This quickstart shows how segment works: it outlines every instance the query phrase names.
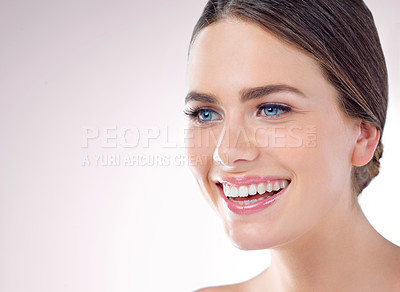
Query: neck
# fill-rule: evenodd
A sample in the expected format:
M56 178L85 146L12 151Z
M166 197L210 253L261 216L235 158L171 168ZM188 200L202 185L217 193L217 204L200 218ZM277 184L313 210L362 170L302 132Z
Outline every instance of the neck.
M340 202L326 216L323 221L308 232L291 242L271 250L272 261L267 273L270 283L275 283L274 291L331 291L331 289L349 291L356 291L360 289L359 284L365 282L365 278L371 265L371 258L388 243L375 231L366 218L356 200ZM352 196L342 196L347 199Z

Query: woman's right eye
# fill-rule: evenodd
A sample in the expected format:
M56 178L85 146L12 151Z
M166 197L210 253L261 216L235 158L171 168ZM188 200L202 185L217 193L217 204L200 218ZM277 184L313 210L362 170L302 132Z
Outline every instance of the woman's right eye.
M211 109L207 108L196 108L194 109L186 109L184 113L197 123L202 124L208 123L213 121L221 119L221 115L219 114L215 111Z
M207 109L203 110L200 110L198 114L199 119L204 122L213 120L215 114L211 111Z

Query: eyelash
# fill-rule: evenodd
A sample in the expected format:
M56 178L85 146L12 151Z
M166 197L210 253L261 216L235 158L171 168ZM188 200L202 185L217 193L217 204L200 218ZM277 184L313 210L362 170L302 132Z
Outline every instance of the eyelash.
M280 116L287 113L291 111L292 109L291 107L286 105L274 103L264 103L266 104L262 104L257 107L258 109L258 113L263 110L268 109L273 109L280 110L281 112L281 113L274 115L268 116L270 115L263 115L261 116L266 117L269 119L278 119L279 117Z
M266 103L258 106L257 107L257 115L260 116L265 117L268 119L277 119L282 115L291 111L293 109L289 106L280 104L272 103ZM203 112L210 112L213 114L221 115L212 109L207 107L196 107L194 108L189 108L184 110L184 114L186 115L192 120L199 124L204 124L208 123L207 121L203 121L199 119L199 115ZM280 109L281 113L273 115L260 115L259 113L266 109L275 109L279 111Z
M186 115L192 120L199 124L203 124L208 123L208 122L200 120L199 118L199 114L203 112L212 112L210 113L219 115L216 111L210 108L206 107L196 107L194 108L189 108L184 110L184 114Z

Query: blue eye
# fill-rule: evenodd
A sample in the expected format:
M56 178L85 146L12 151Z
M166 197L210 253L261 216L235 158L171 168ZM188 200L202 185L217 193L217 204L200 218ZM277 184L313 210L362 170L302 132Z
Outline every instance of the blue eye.
M268 116L274 116L281 113L282 112L283 112L282 110L275 107L267 107L263 109L265 114Z
M201 121L211 121L213 118L213 112L207 109L203 109L199 111L198 116Z
M184 111L184 112L190 119L195 121L200 124L203 124L217 120L221 118L220 114L213 110L208 108L190 108Z
M292 109L288 106L287 106L280 104L264 104L260 106L259 107L260 115L270 117L274 117L290 111Z

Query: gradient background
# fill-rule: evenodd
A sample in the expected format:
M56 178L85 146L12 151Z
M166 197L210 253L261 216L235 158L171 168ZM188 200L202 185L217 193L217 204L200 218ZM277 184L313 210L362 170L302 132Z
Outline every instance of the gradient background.
M0 0L0 7L0 221L0 291L190 291L200 287L246 280L268 266L270 257L267 251L246 252L235 249L226 238L219 220L203 199L187 167L172 163L162 166L113 166L107 161L103 167L92 162L90 166L81 165L86 154L91 159L97 155L104 157L129 155L160 156L178 160L183 154L183 100L187 90L185 77L187 50L192 30L206 1L175 0L171 1L105 1L101 0L59 1L12 1ZM396 183L400 159L400 136L397 128L400 123L400 45L398 13L400 4L397 0L367 0L375 17L387 60L390 76L390 101L387 124L383 140L385 147L381 174L361 196L361 204L370 221L380 233L396 244L400 245L400 193ZM134 148L124 148L119 135L107 142L104 134L107 128L140 130L141 144ZM99 136L84 147L86 128L99 129ZM160 135L146 146L146 137L161 127Z

